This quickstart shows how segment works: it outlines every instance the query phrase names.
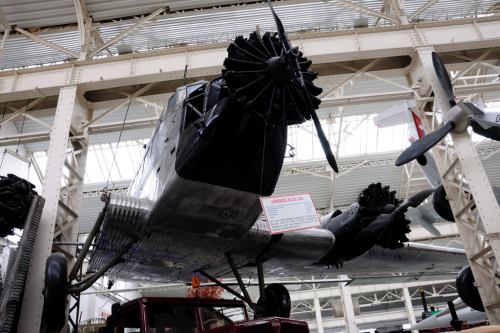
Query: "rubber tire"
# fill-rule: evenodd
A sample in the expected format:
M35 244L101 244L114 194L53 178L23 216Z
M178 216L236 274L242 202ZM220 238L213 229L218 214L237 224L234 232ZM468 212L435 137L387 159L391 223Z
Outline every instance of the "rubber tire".
M448 200L446 200L446 193L442 184L440 184L433 193L432 198L432 204L434 209L439 216L446 220L451 222L455 222L454 216L450 205Z
M474 286L474 277L470 266L465 266L459 273L456 280L456 285L457 291L460 297L464 303L473 309L477 311L485 312L485 309L478 291L477 287Z
M270 284L265 288L266 298L265 307L266 305L266 311L260 311L258 307L255 308L255 318L276 317L289 318L291 310L291 299L288 290L281 284ZM263 303L259 297L258 305Z
M61 330L66 323L67 287L67 259L62 253L53 253L48 257L46 264L45 278L44 295L44 307L43 312L44 324L49 332Z

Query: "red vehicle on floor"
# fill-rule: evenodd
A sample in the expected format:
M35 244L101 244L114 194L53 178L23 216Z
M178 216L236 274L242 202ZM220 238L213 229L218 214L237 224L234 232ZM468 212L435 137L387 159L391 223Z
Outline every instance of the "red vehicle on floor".
M112 306L112 315L108 318L106 328L101 328L100 332L126 333L130 332L153 333L165 332L174 333L198 333L202 332L219 333L309 333L307 322L275 317L249 320L244 301L213 299L142 297L121 305L117 303Z

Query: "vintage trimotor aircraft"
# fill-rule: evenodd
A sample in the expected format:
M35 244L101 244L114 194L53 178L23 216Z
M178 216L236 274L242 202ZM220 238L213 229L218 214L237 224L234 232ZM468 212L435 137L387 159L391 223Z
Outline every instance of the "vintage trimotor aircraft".
M209 82L199 82L178 88L165 107L148 144L142 162L126 195L104 193L105 205L67 279L65 257L58 253L52 254L47 261L44 297L44 323L54 331L66 324L66 293L79 294L106 272L109 278L156 283L171 281L189 281L194 274L212 280L248 303L257 317L276 316L288 317L290 313L290 298L284 285L272 284L264 289L264 277L341 275L346 274L376 274L386 272L417 273L409 276L456 271L467 264L464 251L421 244L406 243L409 223L404 214L408 208L418 206L433 190L424 190L402 203L388 187L372 183L360 196L358 202L343 212L337 211L322 218L322 227L271 235L266 222L258 220L262 213L260 197L272 195L278 179L287 145L287 126L312 119L330 165L337 172L337 166L315 111L321 102L316 96L322 91L311 83L318 75L308 69L311 64L297 48L292 47L280 21L268 0L278 28L278 34L265 33L262 37L255 32L247 39L240 36L229 47L222 76ZM245 288L240 276L258 276L261 299L254 305ZM90 246L94 241L97 245L90 255L89 272L96 272L80 282L75 279ZM216 279L236 275L244 297Z

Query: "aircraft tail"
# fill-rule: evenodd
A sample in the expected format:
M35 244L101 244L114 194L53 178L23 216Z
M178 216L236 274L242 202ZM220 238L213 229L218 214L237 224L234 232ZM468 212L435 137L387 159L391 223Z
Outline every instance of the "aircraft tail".
M381 128L390 127L402 124L408 124L409 134L410 138L414 140L418 140L425 135L421 120L416 112L416 106L414 101L410 100L406 100L386 110L378 115L374 118L375 124Z

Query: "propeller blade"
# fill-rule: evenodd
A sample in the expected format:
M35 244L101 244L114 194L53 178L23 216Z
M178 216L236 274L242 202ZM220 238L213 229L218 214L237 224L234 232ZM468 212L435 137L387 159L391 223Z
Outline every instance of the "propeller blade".
M324 133L317 115L315 110L312 106L312 108L310 108L313 121L315 125L315 127L317 131L318 137L324 151L326 158L333 170L337 173L339 172L337 164L335 158L325 134Z
M375 239L383 232L385 228L395 220L396 216L396 211L389 214L382 214L355 236L355 242L362 242L371 239Z
M454 129L455 125L452 121L450 121L444 125L440 128L424 136L410 145L404 152L400 155L395 164L396 166L400 166L405 164L419 157L429 150L445 137L450 131Z
M303 77L300 66L297 59L299 54L298 48L292 48L291 44L286 34L281 21L274 11L271 0L267 0L277 26L278 32L283 48L285 57L290 67L294 73L295 78L302 90L306 104L307 104L318 134L319 139L328 161L333 170L338 174L338 167L334 155L331 150L330 145L324 133L312 102Z
M411 207L415 208L419 206L428 196L432 194L435 190L434 188L430 188L432 189L427 189L423 190L408 198L404 204L397 209L404 207Z
M445 66L441 60L435 52L432 52L432 58L433 64L438 80L450 104L450 107L456 106L456 102L454 97L453 86Z
M291 43L290 42L286 35L284 28L281 21L275 12L272 5L271 0L267 0L268 3L272 12L275 22L277 26L278 34L282 43L285 54L288 54L292 49Z

